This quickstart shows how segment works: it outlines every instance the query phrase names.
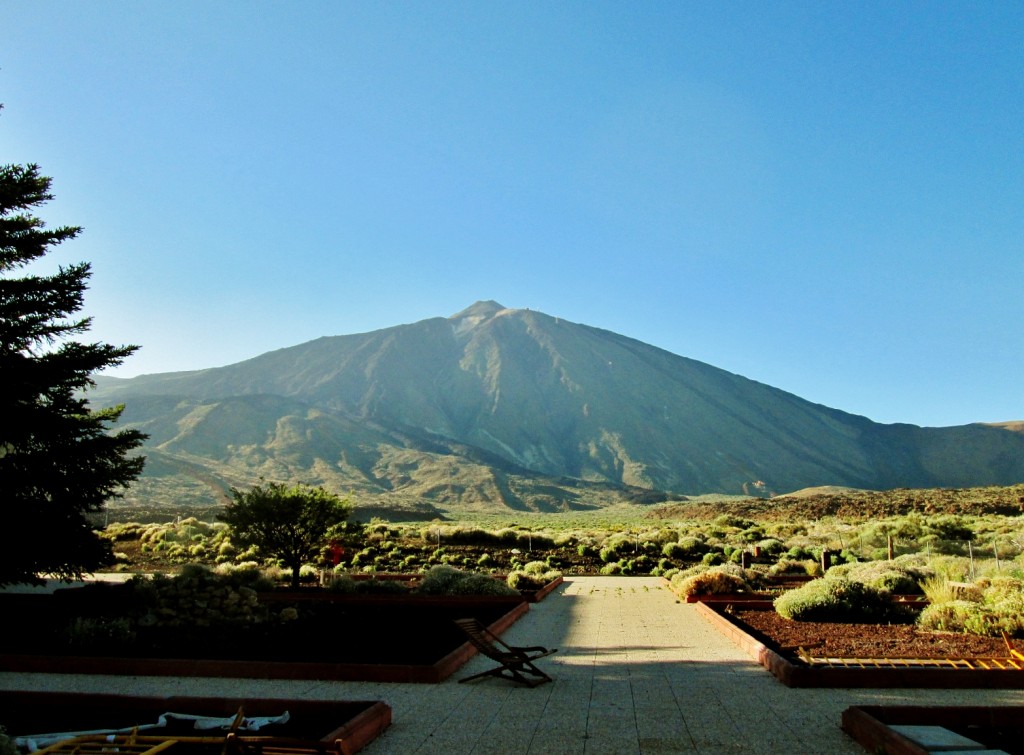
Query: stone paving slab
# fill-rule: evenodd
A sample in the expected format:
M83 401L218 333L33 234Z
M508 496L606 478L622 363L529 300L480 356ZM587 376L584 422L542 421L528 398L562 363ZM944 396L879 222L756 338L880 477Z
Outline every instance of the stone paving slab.
M433 685L325 681L94 676L0 672L0 688L152 695L192 695L274 697L309 699L382 699L392 706L393 725L364 751L369 755L384 753L504 754L693 753L862 753L861 748L840 730L840 715L847 706L872 704L997 705L1022 704L1020 690L956 690L788 689L697 615L694 606L679 602L656 578L572 577L503 635L509 644L559 647L559 652L537 662L556 681L529 690L492 677L460 685L456 680L494 665L479 655L443 684Z

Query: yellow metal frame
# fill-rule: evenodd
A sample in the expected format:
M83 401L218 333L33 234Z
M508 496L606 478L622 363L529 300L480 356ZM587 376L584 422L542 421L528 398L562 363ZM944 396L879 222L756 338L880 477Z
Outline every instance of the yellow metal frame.
M807 665L818 666L864 668L929 668L991 670L1024 671L1024 654L1013 647L1007 634L1003 631L1002 636L1009 652L1010 658L942 658L932 659L910 658L858 658L814 657L803 647L798 648L798 655Z

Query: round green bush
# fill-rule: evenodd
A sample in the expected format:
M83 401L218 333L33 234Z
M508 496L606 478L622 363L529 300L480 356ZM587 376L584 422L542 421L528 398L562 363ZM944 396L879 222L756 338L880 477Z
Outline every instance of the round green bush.
M739 576L716 569L711 569L691 576L683 580L676 586L675 591L683 598L700 595L742 593L750 590L749 585Z
M721 553L714 552L710 552L703 555L701 562L704 566L712 566L724 563L725 559Z
M782 616L797 621L812 621L854 623L873 623L903 618L898 607L893 604L886 593L861 583L842 578L820 578L807 583L799 588L786 592L774 601L775 610Z
M757 541L756 546L760 549L762 556L770 556L777 555L784 552L786 549L783 542L775 538L767 538Z
M680 560L686 557L687 553L684 547L679 542L672 542L664 545L662 549L662 553L665 558Z
M953 600L927 606L918 617L917 624L920 628L934 631L965 632L967 623L977 623L981 621L984 614L988 613L980 604L963 600Z

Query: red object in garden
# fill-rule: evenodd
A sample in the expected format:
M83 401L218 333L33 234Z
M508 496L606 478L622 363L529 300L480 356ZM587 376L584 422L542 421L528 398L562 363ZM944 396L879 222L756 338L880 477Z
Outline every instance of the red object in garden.
M332 565L337 566L341 561L345 552L343 547L336 541L331 541L329 548L330 550L330 556Z

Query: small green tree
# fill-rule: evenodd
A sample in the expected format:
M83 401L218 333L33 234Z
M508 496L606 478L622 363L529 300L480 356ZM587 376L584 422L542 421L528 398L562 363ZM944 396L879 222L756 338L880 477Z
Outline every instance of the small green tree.
M0 550L0 583L39 582L43 573L67 580L113 561L109 540L96 536L86 514L98 512L141 472L145 459L132 453L147 436L135 430L109 431L124 407L92 410L83 392L92 385L91 373L118 364L137 347L77 342L74 338L89 329L90 319L74 317L81 308L91 266L84 262L60 268L55 274L15 276L11 273L46 255L55 246L78 235L80 227L45 228L44 222L28 211L50 200L50 178L40 175L37 165L0 165L0 385L0 499L4 507L4 540Z
M255 547L262 556L280 559L291 571L291 585L298 588L300 567L319 553L331 528L343 523L351 513L352 505L322 488L300 485L289 487L283 484L271 482L254 486L249 492L231 488L233 499L218 518L230 526L232 542L243 547Z

